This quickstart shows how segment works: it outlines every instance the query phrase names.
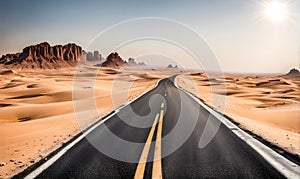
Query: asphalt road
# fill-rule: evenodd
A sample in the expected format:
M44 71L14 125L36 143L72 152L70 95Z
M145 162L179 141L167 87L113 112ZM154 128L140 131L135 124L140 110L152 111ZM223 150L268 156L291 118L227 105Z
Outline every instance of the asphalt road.
M232 131L222 124L214 137L208 145L201 149L198 147L199 141L208 118L209 112L202 107L189 96L177 89L171 80L165 79L160 82L157 87L147 93L126 107L120 110L121 115L114 115L104 123L88 134L88 136L79 142L61 157L56 162L41 173L38 178L273 178L285 178L266 161L255 151L242 140L235 135ZM117 141L111 141L110 136L111 133L123 140L135 143L141 143L140 145L134 145L129 148ZM111 149L112 153L115 151L120 152L116 155L108 156L94 147L105 146ZM149 117L143 121L150 127L142 128L130 124L139 125L141 120L136 114ZM183 117L184 121L183 126L176 127L179 122L180 113L184 113ZM156 94L162 95L154 101L149 105L149 99ZM127 159L127 162L116 159L119 155ZM191 132L186 139L180 131L186 133ZM152 158L163 156L163 158L151 162ZM150 162L143 164L143 158L147 158ZM168 137L168 140L156 140L156 139ZM182 145L178 146L176 145L182 141ZM146 145L142 143L152 142ZM174 133L175 129L179 131Z

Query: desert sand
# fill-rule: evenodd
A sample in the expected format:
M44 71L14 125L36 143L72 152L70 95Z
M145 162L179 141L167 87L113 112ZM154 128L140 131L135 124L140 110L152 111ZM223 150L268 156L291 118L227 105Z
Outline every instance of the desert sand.
M9 178L22 171L29 166L37 162L59 147L70 139L84 128L96 121L99 117L103 116L124 103L133 99L154 86L158 80L172 74L167 74L163 75L159 72L155 70L138 70L134 69L118 70L107 68L101 68L97 76L93 89L98 112L97 116L91 115L88 108L83 108L79 111L85 113L85 118L81 121L77 120L74 111L72 94L73 84L74 69L46 70L8 70L2 69L0 73L0 135L2 136L0 140L0 164L1 162L0 178ZM96 68L83 69L79 71L83 81L89 77L91 70L99 70ZM112 93L113 84L120 84L131 87L129 89L119 90L113 94ZM84 97L75 100L80 101L84 107L87 101ZM113 95L115 95L116 100L112 100Z
M9 178L22 171L40 160L45 160L47 155L59 147L102 116L123 104L135 98L144 92L154 87L158 80L180 73L179 69L143 69L129 68L125 70L108 68L101 68L96 78L94 85L74 89L74 68L55 70L14 70L0 69L0 133L1 137L0 142L0 162L1 166L0 178ZM207 104L224 113L238 123L241 127L261 136L268 141L294 154L300 154L300 134L299 123L300 115L299 78L292 78L273 76L263 76L227 75L223 76L217 75L212 75L208 78L207 74L196 72L186 72L178 76L176 83L181 87L195 94ZM95 103L97 107L97 114L93 113L88 106L89 101L84 94L73 99L72 90L84 91L91 90L94 94ZM97 68L86 67L79 70L80 80L85 82ZM78 112L86 116L82 119L77 119L74 111L74 101L79 102L82 106Z
M221 76L219 75L210 74L209 77L204 73L192 72L185 75L180 75L177 81L179 86L191 92L203 100L207 104L211 106L216 110L223 113L239 124L243 128L262 137L273 144L281 148L294 154L300 155L300 83L300 77L283 77L274 75L272 76L253 76L226 74Z

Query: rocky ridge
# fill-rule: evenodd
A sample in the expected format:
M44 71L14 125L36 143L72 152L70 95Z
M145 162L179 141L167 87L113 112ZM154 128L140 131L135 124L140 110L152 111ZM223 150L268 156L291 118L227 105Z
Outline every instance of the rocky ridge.
M100 51L94 51L94 53L89 52L85 52L81 47L73 43L70 43L66 45L60 45L50 46L50 43L45 42L38 44L29 46L23 49L23 51L19 53L3 55L0 59L0 67L3 67L7 69L56 69L70 67L75 67L79 61L84 61L84 64L88 65L90 61L98 64L94 66L102 67L119 68L126 66L145 66L144 62L137 63L133 58L129 58L127 62L121 58L117 52L112 53L108 55L105 60L99 52Z
M46 42L44 42L39 44L26 47L21 53L3 55L0 59L0 64L4 65L7 68L20 69L29 68L33 69L37 68L46 69L53 69L67 67L75 67L80 58L83 53L83 51L81 47L73 43L70 43L66 45L61 45L51 46Z

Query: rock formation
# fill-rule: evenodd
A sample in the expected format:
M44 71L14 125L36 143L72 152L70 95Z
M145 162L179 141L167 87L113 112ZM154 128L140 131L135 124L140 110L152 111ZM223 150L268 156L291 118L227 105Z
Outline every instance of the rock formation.
M101 60L101 54L99 54L99 51L94 51L94 60L96 61Z
M178 68L178 66L176 65L173 67L172 64L170 64L166 67L168 68Z
M39 44L30 46L23 49L24 50L20 53L3 55L0 59L0 66L4 66L5 68L14 69L55 69L67 67L72 67L76 66L79 60L86 62L90 62L99 63L97 66L116 68L120 68L124 66L129 66L146 65L143 63L138 63L132 58L128 58L128 63L121 58L117 52L110 54L105 60L99 52L99 51L90 52L86 52L79 46L73 43L68 44L63 46L61 45L57 45L52 47L46 42L44 42Z
M172 64L170 64L166 67L169 68L173 68Z
M87 61L91 61L98 62L98 63L105 60L103 59L102 55L98 52L100 51L94 51L93 53L91 52L86 52L86 59Z
M126 62L121 58L117 52L113 52L115 53L111 53L106 59L106 61L101 64L97 65L98 66L104 67L119 68L124 67L122 66L126 65Z
M137 63L134 59L135 58L129 58L128 61L127 65L130 66L145 66L147 65L143 62L141 62Z
M39 44L30 46L23 49L24 50L20 53L3 55L0 59L0 64L5 65L6 68L22 69L27 68L31 68L33 69L38 68L47 69L51 69L76 66L77 62L79 61L83 51L81 47L73 43L68 44L63 46L61 45L57 45L52 47L46 42L44 42Z
M291 69L286 75L283 76L292 76L290 77L296 76L300 76L300 74L299 70L298 70L295 68Z
M86 60L90 61L94 60L94 57L92 52L87 52L86 56Z
M143 62L139 62L138 65L142 66L146 66L147 65Z
M128 61L128 65L132 66L136 66L137 64L133 58L129 58Z

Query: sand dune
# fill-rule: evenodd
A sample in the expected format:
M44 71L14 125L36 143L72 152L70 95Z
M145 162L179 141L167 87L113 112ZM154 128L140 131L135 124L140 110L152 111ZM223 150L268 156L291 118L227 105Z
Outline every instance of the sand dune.
M180 71L173 70L145 69L116 69L106 68L86 67L78 70L77 76L79 81L85 83L90 78L96 79L94 85L88 84L79 87L73 84L74 69L52 70L34 70L10 71L6 69L0 71L4 73L0 77L0 136L0 150L5 151L0 154L0 163L4 164L0 171L0 178L8 178L37 162L66 142L81 130L95 121L97 117L102 116L129 100L133 99L142 93L152 88L159 79L168 77ZM299 121L300 115L299 105L300 101L299 93L300 91L299 78L275 77L259 77L232 75L220 76L216 75L208 77L203 73L192 72L187 75L180 75L177 81L179 85L196 94L207 103L222 111L222 105L226 101L225 114L232 118L243 127L263 137L269 141L293 153L300 154L300 149L299 143L300 137ZM75 101L78 106L77 113L85 117L77 120L74 110ZM96 115L90 107L91 100L95 102L97 110ZM91 91L94 95L92 99L85 93ZM73 92L80 94L73 97Z
M179 85L200 97L206 103L214 107L218 110L224 113L245 128L261 136L276 145L292 153L300 155L300 107L300 94L299 77L276 77L258 76L226 75L223 77L216 75L212 75L208 78L204 73L193 72L187 75L181 75L177 81Z
M143 69L139 70L133 68L128 70L119 70L108 68L100 68L89 67L80 69L79 73L77 73L78 79L84 81L94 76L94 71L98 72L94 86L86 86L79 89L73 87L73 83L74 69L48 70L24 70L20 71L0 70L0 136L1 134L0 145L0 163L5 164L1 167L0 174L0 178L8 178L30 166L38 161L70 139L83 128L94 122L98 116L102 116L129 100L133 99L145 91L153 87L158 80L171 75L171 73L164 74L159 70L155 71ZM88 90L93 91L98 113L95 117L89 107L90 99L80 95L72 99L72 93L74 89L84 92ZM81 113L86 117L83 119L76 119L73 106L74 100L79 101L80 107L76 112Z

